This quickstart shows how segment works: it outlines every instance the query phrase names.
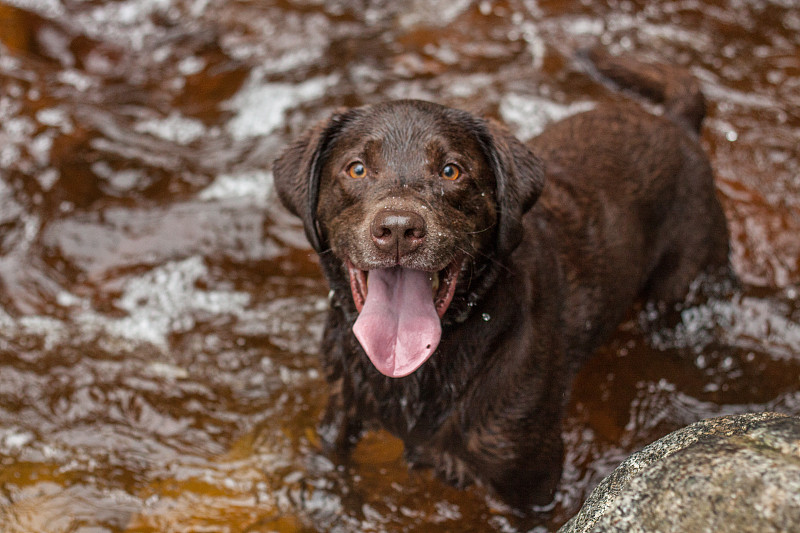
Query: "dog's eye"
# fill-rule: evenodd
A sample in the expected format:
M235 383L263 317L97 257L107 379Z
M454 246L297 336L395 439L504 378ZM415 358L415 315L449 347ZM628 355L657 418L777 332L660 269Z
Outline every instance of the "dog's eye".
M356 179L364 178L367 174L367 170L364 164L360 162L352 162L348 167L347 172L350 177Z
M460 176L461 172L458 166L454 164L446 164L442 169L440 173L441 177L448 180L456 180Z

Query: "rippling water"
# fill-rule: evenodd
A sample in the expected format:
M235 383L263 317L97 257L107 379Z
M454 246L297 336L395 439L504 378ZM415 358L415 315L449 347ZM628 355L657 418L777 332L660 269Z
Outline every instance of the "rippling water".
M800 13L794 0L611 1L437 1L7 0L0 1L0 531L71 532L552 531L577 511L586 494L628 454L671 430L708 416L764 409L800 414ZM594 82L573 58L573 50L599 42L644 58L684 64L700 79L710 104L702 142L710 154L733 236L733 261L744 288L697 301L669 318L636 311L576 379L566 427L567 459L555 508L522 523L477 487L457 492L424 473L407 471L400 443L384 433L368 434L348 463L322 455L314 426L326 397L315 354L326 304L324 284L298 222L279 207L272 192L271 161L287 141L335 108L401 97L423 98L501 118L523 138L533 137L547 122L621 96Z

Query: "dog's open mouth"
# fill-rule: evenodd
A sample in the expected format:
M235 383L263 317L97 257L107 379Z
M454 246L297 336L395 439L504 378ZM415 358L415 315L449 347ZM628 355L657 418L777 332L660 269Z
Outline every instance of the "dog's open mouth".
M433 272L396 267L366 271L361 270L347 262L352 294L359 316L353 328L354 333L374 365L382 373L391 377L403 377L413 372L423 364L435 350L441 338L441 319L452 301L461 267L461 259L456 259L441 271Z

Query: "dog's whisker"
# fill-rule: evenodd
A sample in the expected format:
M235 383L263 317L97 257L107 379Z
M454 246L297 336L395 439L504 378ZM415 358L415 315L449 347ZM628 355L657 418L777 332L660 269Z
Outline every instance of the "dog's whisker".
M460 251L475 261L478 256L488 261L498 267L502 269L508 273L512 272L511 271L506 264L500 261L492 255L487 253L480 250L472 249L473 253L471 254L466 250L460 247L459 246L459 251Z
M464 232L468 235L476 235L494 229L497 225L493 224L481 229L472 231Z

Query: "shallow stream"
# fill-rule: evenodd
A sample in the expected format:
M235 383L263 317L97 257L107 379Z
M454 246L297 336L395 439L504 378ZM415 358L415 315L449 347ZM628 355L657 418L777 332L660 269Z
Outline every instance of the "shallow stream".
M547 1L367 0L0 0L0 531L5 533L206 532L474 532L553 531L574 514L593 487L630 453L672 430L706 417L757 410L800 414L800 11L796 0ZM592 80L574 57L574 51L598 42L648 59L685 65L701 82L710 104L702 141L710 156L732 232L732 262L744 285L732 294L699 301L681 312L668 328L643 328L648 313L635 312L575 380L564 436L567 446L565 472L554 508L523 524L478 488L452 490L425 472L408 472L400 443L385 433L369 433L348 463L337 463L321 452L314 427L327 395L315 355L328 293L298 222L279 206L272 189L271 161L291 138L338 107L404 97L422 98L500 118L522 138L531 138L549 121L622 96Z

